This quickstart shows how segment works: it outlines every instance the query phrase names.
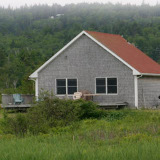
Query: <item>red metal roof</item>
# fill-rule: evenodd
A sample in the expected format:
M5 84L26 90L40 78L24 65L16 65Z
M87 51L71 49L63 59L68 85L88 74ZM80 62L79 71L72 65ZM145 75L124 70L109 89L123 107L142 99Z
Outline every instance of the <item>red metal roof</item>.
M117 55L131 66L141 73L160 74L160 65L153 60L144 53L137 48L133 45L127 42L124 38L119 35L105 33L90 31L84 31L86 32L99 42L105 46Z

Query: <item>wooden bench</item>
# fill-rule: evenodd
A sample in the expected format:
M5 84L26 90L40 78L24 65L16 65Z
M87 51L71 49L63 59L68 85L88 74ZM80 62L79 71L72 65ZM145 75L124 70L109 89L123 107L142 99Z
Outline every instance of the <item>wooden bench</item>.
M129 104L126 102L116 102L114 103L98 103L99 106L105 109L118 109L118 108L127 106Z
M129 104L126 102L119 102L109 103L105 102L107 103L98 103L99 106L105 109L118 109L118 108L127 106ZM92 98L93 101L93 97L96 96L101 96L101 94L84 94L84 96L91 96Z

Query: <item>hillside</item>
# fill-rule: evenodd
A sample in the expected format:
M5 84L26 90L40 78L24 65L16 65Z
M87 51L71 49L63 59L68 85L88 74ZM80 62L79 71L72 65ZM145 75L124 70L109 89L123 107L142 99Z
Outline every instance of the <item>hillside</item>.
M16 91L24 93L33 93L33 82L28 81L28 76L37 68L53 55L82 30L91 30L122 35L131 43L132 43L152 58L158 62L160 62L160 5L154 6L143 5L141 6L123 5L119 4L115 5L109 3L105 5L101 4L89 4L83 3L75 5L74 4L63 6L55 4L51 6L45 5L34 6L30 7L26 6L14 10L10 8L6 9L0 7L0 88L1 92L11 92Z

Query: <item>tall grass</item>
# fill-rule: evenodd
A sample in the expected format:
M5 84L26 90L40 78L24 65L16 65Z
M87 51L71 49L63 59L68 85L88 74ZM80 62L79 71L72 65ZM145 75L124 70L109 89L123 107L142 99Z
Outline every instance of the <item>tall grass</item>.
M119 143L115 145L110 145L107 140L100 143L85 141L87 140L74 140L70 137L62 135L60 136L50 136L46 137L42 136L19 139L5 140L1 140L0 147L0 153L1 151L0 158L2 160L102 160L106 159L113 160L156 160L160 159L159 151L160 147L159 139L154 139L151 141L147 141L143 140L136 142L127 142Z
M63 127L56 127L50 128L49 134L43 134L36 136L29 136L29 134L23 138L18 138L13 135L0 135L0 160L102 160L106 159L113 160L156 160L160 159L160 111L143 110L139 111L127 110L123 110L121 111L108 111L108 116L102 119L87 119L73 123L70 125Z

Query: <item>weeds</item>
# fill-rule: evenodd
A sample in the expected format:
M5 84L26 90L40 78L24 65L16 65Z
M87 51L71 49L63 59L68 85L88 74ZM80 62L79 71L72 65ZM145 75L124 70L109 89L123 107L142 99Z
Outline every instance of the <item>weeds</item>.
M160 150L160 111L144 110L127 110L109 111L99 110L96 104L91 103L93 102L52 99L45 98L45 100L40 102L26 114L15 114L14 116L10 116L4 112L3 118L0 121L0 146L1 150L0 159L7 160L11 159L14 160L26 160L30 159L39 160L48 160L52 159L63 160L77 159L82 160L94 160L98 159L101 160L105 159L122 160L135 160L139 159L143 160L155 160L160 159L159 148Z

